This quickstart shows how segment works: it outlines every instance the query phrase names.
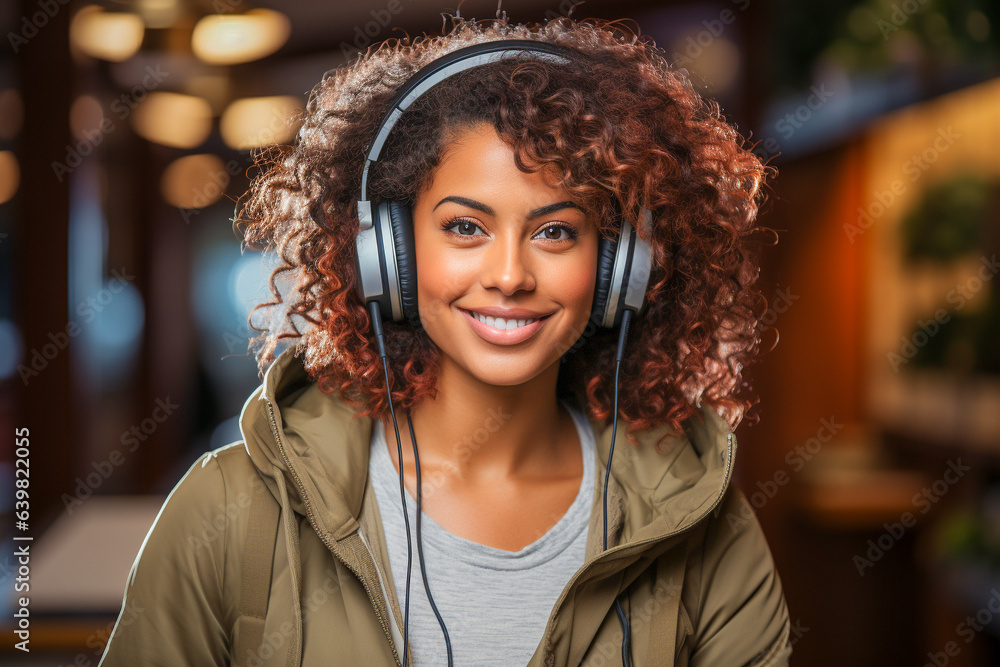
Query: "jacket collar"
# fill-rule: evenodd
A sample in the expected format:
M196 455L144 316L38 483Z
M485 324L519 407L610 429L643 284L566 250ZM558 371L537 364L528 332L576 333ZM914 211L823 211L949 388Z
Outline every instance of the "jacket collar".
M247 451L273 494L281 500L274 476L279 470L286 480L287 499L294 511L307 516L311 509L317 530L338 541L357 531L368 474L370 436L375 421L368 416L355 418L355 411L334 394L324 394L308 376L297 347L286 348L269 367L260 386L247 399L239 419ZM727 422L707 404L701 404L698 413L684 422L684 432L679 434L666 425L633 434L639 446L629 445L625 433L625 422L619 420L608 492L608 547L648 541L673 535L693 526L718 506L730 481L737 442ZM596 438L598 485L592 510L590 537L587 547L587 559L602 549L603 515L601 496L613 425L588 419ZM660 439L660 452L655 446Z

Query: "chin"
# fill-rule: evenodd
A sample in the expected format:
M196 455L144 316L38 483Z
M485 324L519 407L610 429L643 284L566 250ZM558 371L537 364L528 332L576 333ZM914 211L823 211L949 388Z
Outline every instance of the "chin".
M542 374L554 363L558 364L558 358L548 363L533 358L529 359L513 354L507 359L493 357L488 361L482 356L468 360L470 362L461 364L469 374L485 384L496 386L517 386L525 384Z

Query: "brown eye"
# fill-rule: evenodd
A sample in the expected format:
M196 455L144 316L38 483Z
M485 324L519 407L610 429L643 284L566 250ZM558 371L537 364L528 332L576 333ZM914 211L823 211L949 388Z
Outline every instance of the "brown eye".
M465 236L475 236L476 230L481 230L478 225L470 220L461 218L453 218L442 223L441 228L448 233ZM456 229L457 227L458 231L452 231Z
M577 231L571 226L563 224L558 224L545 227L535 237L540 238L545 240L558 241L575 240L578 236ZM560 232L565 232L566 236L560 236Z

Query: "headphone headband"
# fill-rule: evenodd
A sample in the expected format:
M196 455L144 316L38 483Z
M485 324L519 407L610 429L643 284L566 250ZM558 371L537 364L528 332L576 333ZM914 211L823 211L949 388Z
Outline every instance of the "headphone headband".
M367 191L368 172L371 165L378 160L391 131L406 109L419 97L432 87L459 72L481 65L529 54L535 55L540 59L563 63L567 63L575 50L570 47L527 39L510 39L493 41L460 48L430 63L419 70L404 84L391 101L388 109L379 125L379 129L368 149L362 174L358 213L361 229L371 228L373 224L371 206Z
M407 202L369 200L367 188L369 168L379 159L392 130L405 111L418 98L434 86L457 73L477 66L528 55L558 63L569 63L582 54L577 48L530 39L493 40L460 48L425 65L403 83L390 101L366 153L357 208L359 227L356 241L358 278L357 287L359 298L364 302L379 301L381 312L394 321L414 320L419 317L416 305L416 269L413 254L411 207ZM638 223L644 230L641 236L623 215L617 241L602 239L598 249L598 275L592 311L595 323L606 328L616 327L627 309L640 314L645 306L645 294L651 271L651 253L647 240L651 214L644 208Z

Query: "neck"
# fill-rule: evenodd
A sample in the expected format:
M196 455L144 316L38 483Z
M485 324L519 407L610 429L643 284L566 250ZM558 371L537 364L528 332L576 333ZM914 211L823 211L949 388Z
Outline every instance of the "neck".
M566 448L559 435L572 427L572 416L557 404L556 385L559 368L558 361L527 383L514 386L499 386L483 383L443 355L438 377L436 397L423 399L411 409L410 414L417 441L424 492L433 475L440 485L475 489L481 485L548 475L559 466ZM404 411L396 410L405 471L415 471L412 448ZM382 419L390 456L399 468L396 437L391 414Z

